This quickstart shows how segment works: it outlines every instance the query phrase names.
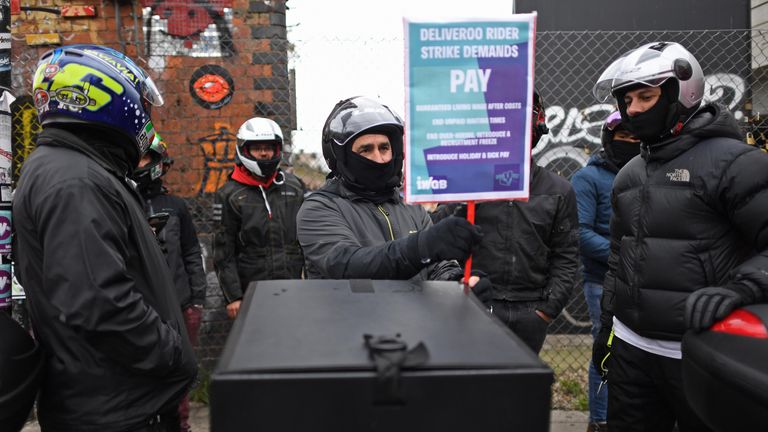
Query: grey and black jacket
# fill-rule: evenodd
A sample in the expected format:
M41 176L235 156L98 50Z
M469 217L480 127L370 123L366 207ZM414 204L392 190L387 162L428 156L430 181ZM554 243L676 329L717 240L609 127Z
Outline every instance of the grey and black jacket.
M421 262L416 233L428 228L432 223L428 214L421 206L406 205L401 200L397 190L393 191L391 197L381 204L375 204L345 187L340 179L336 178L330 180L319 190L308 197L300 209L297 220L299 240L304 252L308 278L327 279L384 279L459 280L463 274L457 261L444 261L428 265Z
M613 217L611 221L611 253L604 288L601 322L610 326L613 314L638 335L663 340L680 340L685 331L684 314L686 299L691 292L710 286L727 287L738 284L752 294L751 302L768 299L768 155L756 148L742 143L740 131L734 117L721 105L707 105L692 118L679 135L652 146L642 145L641 157L632 159L616 176L612 195Z
M283 279L298 279L302 276L303 258L296 234L296 215L303 201L304 189L303 183L294 175L282 172L277 178L284 177L282 184L273 183L268 188L242 184L230 178L216 194L214 208L214 234L213 245L214 267L225 298L229 302L241 299L249 283L253 281Z
M139 189L144 201L147 216L163 212L169 214L169 218L165 226L158 234L158 238L163 246L167 261L173 277L177 297L181 308L185 309L193 305L203 305L205 301L207 283L203 266L201 249L193 222L185 201L178 197L170 194L163 186L161 179L157 179L144 188Z
M95 148L107 149L118 147L112 141L83 140L72 133L49 127L42 131L37 140L38 147L25 162L13 202L13 215L15 228L14 253L18 279L26 291L28 307L35 334L43 349L46 367L38 401L38 414L43 431L117 431L140 429L154 414L175 410L195 377L196 365L165 258L146 220L140 197L133 187Z
M516 301L544 301L545 305L538 309L553 318L558 316L570 298L573 289L578 283L579 258L578 215L574 191L566 179L532 163L532 173L528 201L509 200L485 202L476 204L475 223L481 227L484 235L480 245L473 250L473 268L486 272L493 285L493 298L497 300ZM453 213L459 204L450 204L439 208L434 217L435 222Z

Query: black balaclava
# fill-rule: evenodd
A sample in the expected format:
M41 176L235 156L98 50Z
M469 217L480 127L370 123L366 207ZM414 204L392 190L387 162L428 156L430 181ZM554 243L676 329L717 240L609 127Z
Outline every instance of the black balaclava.
M621 168L634 157L640 154L640 142L634 142L616 139L614 139L610 144L610 152L606 148L606 153L611 161L619 168Z
M357 185L365 187L366 189L377 193L390 191L399 184L399 179L395 172L395 161L394 156L389 162L383 163L375 162L348 150L346 156L346 162L345 167Z
M388 126L381 126L362 131L341 149L343 153L337 161L337 168L345 185L355 192L377 203L384 202L392 197L392 192L402 183L402 174L403 158L402 141L398 140L395 134L400 134L402 130ZM379 163L371 160L352 151L354 140L366 134L382 134L388 137L392 151L392 159L385 163Z
M626 124L626 128L647 145L651 146L662 141L670 135L678 120L678 97L679 87L677 81L669 78L661 87L661 94L655 105L648 110L630 117L627 113L627 108L624 98L625 92L638 88L637 86L629 88L616 95L622 118Z

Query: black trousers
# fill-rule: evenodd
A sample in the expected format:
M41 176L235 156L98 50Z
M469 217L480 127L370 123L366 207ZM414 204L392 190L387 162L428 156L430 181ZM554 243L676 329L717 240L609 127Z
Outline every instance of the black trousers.
M653 354L637 348L614 336L609 365L608 381L610 385L608 396L608 425L610 431L629 432L665 432L672 431L676 422L681 432L712 432L696 415L690 407L683 392L680 360L670 358Z
M549 324L536 314L535 310L545 305L543 301L515 302L500 300L492 300L485 305L490 308L491 312L505 324L532 350L538 355L541 350L547 333L547 329Z

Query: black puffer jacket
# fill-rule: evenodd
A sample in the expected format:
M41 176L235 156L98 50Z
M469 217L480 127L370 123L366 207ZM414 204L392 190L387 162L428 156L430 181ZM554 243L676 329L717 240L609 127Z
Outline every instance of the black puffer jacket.
M649 148L643 145L642 158L634 158L616 177L612 196L611 251L602 304L604 326L609 324L613 314L640 336L666 340L680 340L685 331L684 314L686 298L692 291L711 286L726 287L741 284L754 294L753 301L767 298L768 286L768 155L740 141L741 133L733 116L720 105L710 105L701 109L679 135Z
M170 217L158 236L164 247L166 258L174 280L177 298L182 309L195 305L203 305L205 300L207 282L203 267L201 249L191 216L184 200L174 195L170 195L164 187L161 179L156 179L140 191L145 201L145 209L148 216L161 212L168 213Z
M484 235L479 247L473 251L473 268L486 272L493 284L493 297L500 300L519 301L531 301L546 300L546 305L539 309L554 319L561 312L578 282L579 258L578 216L574 191L566 179L534 164L533 168L528 201L497 201L478 203L476 207L475 223L482 228ZM450 204L439 208L434 217L435 222L453 213L459 204Z
M299 240L304 252L308 278L327 279L408 279L415 278L421 280L459 280L463 274L456 261L444 261L427 266L420 262L417 236L410 235L431 227L431 220L423 207L403 204L397 191L393 191L391 199L379 205L372 203L346 188L339 179L331 179L321 189L309 196L299 212L297 220Z
M13 204L16 268L19 281L26 290L31 321L46 358L46 368L38 401L38 412L42 429L48 431L113 431L134 430L144 425L152 415L176 408L195 376L196 366L164 256L146 220L139 196L107 161L93 151L94 143L87 144L75 135L58 129L46 128L39 136L36 149L25 162ZM98 146L105 149L116 144L107 141Z
M214 221L219 222L215 225L213 245L214 265L225 298L229 302L241 299L250 281L302 278L303 260L296 233L296 215L303 201L304 187L298 178L291 174L283 173L284 181L280 184L274 183L266 188L242 184L230 178L216 194L214 209Z

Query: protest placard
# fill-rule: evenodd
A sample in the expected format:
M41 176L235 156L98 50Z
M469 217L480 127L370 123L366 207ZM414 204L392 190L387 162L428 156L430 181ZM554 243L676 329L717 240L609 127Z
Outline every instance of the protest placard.
M407 202L437 202L527 198L531 164L531 116L536 13L511 15L504 18L432 22L404 19L406 52L406 104L405 193Z

